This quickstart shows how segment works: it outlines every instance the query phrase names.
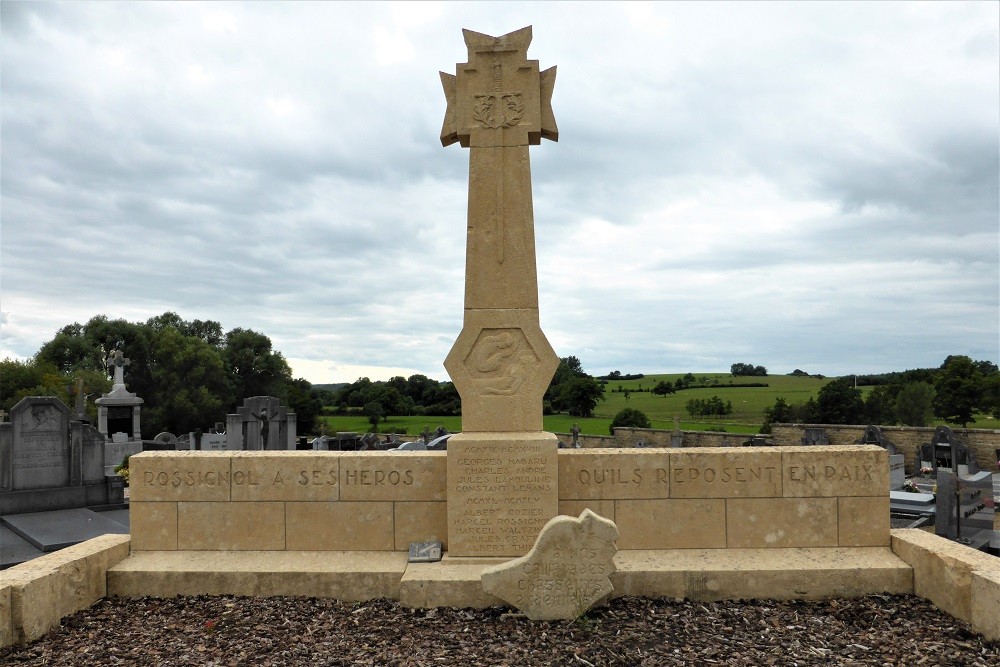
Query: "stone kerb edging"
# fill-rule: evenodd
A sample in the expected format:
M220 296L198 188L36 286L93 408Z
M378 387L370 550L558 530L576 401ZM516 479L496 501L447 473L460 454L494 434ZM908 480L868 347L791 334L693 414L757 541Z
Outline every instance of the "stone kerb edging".
M17 565L0 573L0 647L16 642L27 642L35 640L57 625L63 617L89 607L107 594L107 571L129 555L129 535L107 534Z
M822 447L559 450L559 513L576 516L587 508L616 522L620 531L619 549L838 547L889 546L888 462L885 450L874 446ZM131 547L137 551L203 550L214 551L403 551L410 542L437 538L447 546L446 452L148 452L131 458Z
M929 600L937 607L957 618L971 624L974 630L993 640L1000 640L1000 559L920 529L896 529L891 532L891 544L893 552L913 569L913 584L914 594Z

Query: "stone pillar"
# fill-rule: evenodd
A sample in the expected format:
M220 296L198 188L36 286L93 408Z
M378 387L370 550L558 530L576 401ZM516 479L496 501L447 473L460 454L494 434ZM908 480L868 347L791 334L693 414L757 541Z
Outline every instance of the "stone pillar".
M287 431L285 443L288 450L296 450L297 432L297 416L292 412L287 412Z
M226 419L226 438L228 450L244 450L245 446L243 438L243 423L240 414L227 414Z
M132 411L132 440L141 440L140 415L141 409L141 405L134 405Z
M457 75L441 74L448 106L440 140L446 146L458 142L470 151L464 327L444 363L462 399L462 431L448 442L448 549L452 556L521 556L529 550L542 527L558 512L557 436L542 432L542 397L560 361L539 327L538 301L530 169L528 145L538 145L542 137L557 140L557 131L550 103L556 68L539 72L538 61L525 59L532 32L530 26L497 38L464 30L469 62L457 64Z
M98 407L98 430L103 434L108 435L108 426L107 422L108 418L108 407L100 405Z
M82 486L83 482L83 424L78 421L69 421L70 471L70 475L69 486Z

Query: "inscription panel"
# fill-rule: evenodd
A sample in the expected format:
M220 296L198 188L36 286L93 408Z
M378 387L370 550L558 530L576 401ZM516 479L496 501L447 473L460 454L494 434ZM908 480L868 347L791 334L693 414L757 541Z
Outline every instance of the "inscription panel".
M454 556L521 556L529 551L543 526L558 513L558 473L557 442L554 435L547 433L514 433L494 434L462 433L450 439L447 453L448 507L448 531L449 551Z
M345 501L444 501L446 497L447 452L411 452L403 453L364 452L340 455L341 499Z
M340 458L336 456L318 455L311 452L286 452L279 454L260 452L247 452L232 455L232 501L339 501L339 490Z
M856 446L827 446L818 451L815 447L793 448L783 448L782 454L783 496L788 497L882 496L886 496L889 485L888 452L877 446L860 445Z
M650 498L668 498L670 489L669 466L669 454L662 450L644 451L632 449L602 449L598 451L572 450L559 451L559 500Z
M232 454L205 452L146 452L130 457L130 497L136 501L230 501Z
M670 482L671 498L781 497L782 493L781 454L772 448L755 447L724 451L701 448L670 453Z

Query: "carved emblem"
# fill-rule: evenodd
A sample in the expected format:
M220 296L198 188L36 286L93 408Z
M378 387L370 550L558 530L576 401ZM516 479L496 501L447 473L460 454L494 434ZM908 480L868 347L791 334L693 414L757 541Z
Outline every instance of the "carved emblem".
M513 329L487 329L483 331L467 357L466 366L473 378L473 382L479 386L483 395L507 396L516 394L534 367L538 360L521 330Z
M525 109L521 101L521 93L492 93L488 94L475 95L473 117L483 127L489 129L497 129L505 127L515 127L523 117Z

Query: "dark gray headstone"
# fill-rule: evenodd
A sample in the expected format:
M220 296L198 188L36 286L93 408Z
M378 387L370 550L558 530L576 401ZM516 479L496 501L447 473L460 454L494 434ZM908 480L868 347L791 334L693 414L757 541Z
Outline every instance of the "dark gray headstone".
M944 469L939 469L937 481L935 534L952 539L970 540L984 530L993 530L995 510L991 475L985 472L981 472L964 479Z
M829 437L825 430L821 428L806 428L800 443L807 446L824 445L829 445L830 443Z
M53 551L106 534L127 534L130 530L120 523L91 510L79 508L72 509L4 516L0 521L9 528L37 548L45 552Z
M0 523L0 569L4 569L43 555L42 551L28 542L8 528Z
M10 490L15 491L69 486L71 482L71 453L69 439L69 407L56 397L27 397L14 406L11 411L12 432Z
M880 427L873 425L868 425L865 430L862 436L857 442L857 444L873 444L881 447L887 450L890 455L899 454L899 451L895 444L887 438Z

